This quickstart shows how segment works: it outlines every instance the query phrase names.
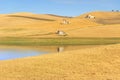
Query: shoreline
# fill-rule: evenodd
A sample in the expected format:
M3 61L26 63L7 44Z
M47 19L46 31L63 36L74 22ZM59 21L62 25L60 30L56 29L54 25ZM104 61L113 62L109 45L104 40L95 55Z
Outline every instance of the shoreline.
M16 38L18 37L14 38L15 37L11 38L1 38L0 41L0 45L13 45L28 46L43 46L54 45L52 46L61 45L105 45L112 44L116 44L120 43L120 38Z

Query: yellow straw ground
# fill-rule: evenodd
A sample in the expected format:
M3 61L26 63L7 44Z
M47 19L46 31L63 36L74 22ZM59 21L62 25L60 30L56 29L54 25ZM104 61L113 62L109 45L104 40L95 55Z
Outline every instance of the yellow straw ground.
M72 51L68 51L61 53L57 53L45 55L40 56L36 57L32 57L21 59L12 60L6 61L0 61L0 80L119 80L120 78L120 56L120 45L118 44L116 45L111 45L98 47L89 49L85 49Z

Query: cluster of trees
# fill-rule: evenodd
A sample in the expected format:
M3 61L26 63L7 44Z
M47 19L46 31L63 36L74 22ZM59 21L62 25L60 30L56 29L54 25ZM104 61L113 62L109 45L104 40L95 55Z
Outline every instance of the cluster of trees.
M112 12L119 12L119 10L112 10Z

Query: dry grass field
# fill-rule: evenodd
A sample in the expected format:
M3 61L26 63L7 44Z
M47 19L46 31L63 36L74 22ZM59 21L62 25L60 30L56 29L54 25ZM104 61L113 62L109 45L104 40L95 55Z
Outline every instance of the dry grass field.
M20 59L4 61L0 61L0 80L120 80L120 53L120 45L118 44L114 45L102 46L101 47L89 48L78 50L72 51L68 51L61 53L57 53L44 55L35 57L31 57Z
M77 17L78 18L85 18L86 15L90 15L95 16L96 19L89 19L94 22L95 22L106 25L109 24L120 24L120 12L89 12L91 13L87 13Z
M88 19L84 18L86 14L76 17L71 18L67 17L60 16L48 14L40 14L24 13L6 14L3 15L2 13L0 16L0 38L5 37L24 37L35 38L39 38L44 37L42 38L51 37L62 37L57 35L54 33L58 30L62 30L68 34L67 38L68 37L120 37L120 21L119 17L120 13L118 12L93 12L91 13L87 13L96 16L96 19ZM66 24L62 25L59 23L61 23L63 19L69 20L70 24ZM105 23L104 25L101 21L103 21L106 20L108 21L106 22L107 21L103 22ZM98 19L103 19L100 21L100 20L98 22ZM108 23L109 21L109 25ZM114 22L111 22L112 21Z

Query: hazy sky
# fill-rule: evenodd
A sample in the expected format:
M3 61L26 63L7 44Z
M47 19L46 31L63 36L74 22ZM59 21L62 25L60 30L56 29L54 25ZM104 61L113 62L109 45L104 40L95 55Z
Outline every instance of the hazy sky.
M95 11L106 11L104 10L111 11L112 9L116 10L120 10L120 0L0 0L0 13L9 13L24 12L31 12L35 13L48 14L54 14L68 16L76 16L86 12Z

